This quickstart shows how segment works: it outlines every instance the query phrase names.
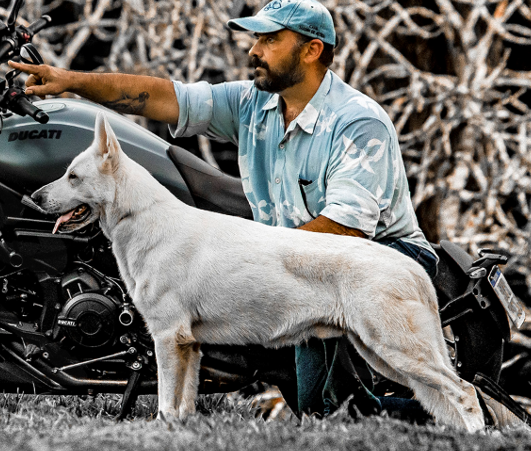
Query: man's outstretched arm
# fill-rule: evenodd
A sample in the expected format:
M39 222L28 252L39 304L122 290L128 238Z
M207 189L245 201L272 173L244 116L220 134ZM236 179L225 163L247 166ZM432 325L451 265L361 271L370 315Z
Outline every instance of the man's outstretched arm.
M179 108L172 81L156 77L113 73L97 73L70 71L46 65L31 65L10 61L9 65L28 74L26 94L43 97L47 95L57 95L67 92L76 94L119 112L129 114L137 114L148 118L173 124L177 122L179 115Z

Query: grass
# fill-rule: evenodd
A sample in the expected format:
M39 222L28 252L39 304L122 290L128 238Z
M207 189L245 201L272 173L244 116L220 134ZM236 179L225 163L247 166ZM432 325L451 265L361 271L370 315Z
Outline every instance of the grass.
M154 397L141 397L132 420L117 423L112 418L119 410L120 397L115 395L99 395L94 397L7 395L0 395L0 451L7 451L105 451L109 450L160 451L172 450L195 451L284 450L288 451L377 450L419 451L424 450L531 450L531 432L523 430L469 434L433 425L418 426L383 416L367 418L355 422L343 411L323 420L305 417L301 422L292 416L268 421L256 416L257 411L248 400L220 395L202 396L198 401L198 413L184 421L153 421L156 404Z

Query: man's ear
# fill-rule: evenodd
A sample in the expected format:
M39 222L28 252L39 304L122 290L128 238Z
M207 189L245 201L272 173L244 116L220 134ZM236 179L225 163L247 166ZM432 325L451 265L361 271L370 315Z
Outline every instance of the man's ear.
M100 111L97 115L95 125L95 135L93 144L96 154L101 160L100 170L103 172L115 172L118 166L121 148L119 143L104 113Z
M319 60L319 58L324 49L324 45L322 41L318 39L313 39L305 44L305 52L303 56L304 61L308 64L311 64Z

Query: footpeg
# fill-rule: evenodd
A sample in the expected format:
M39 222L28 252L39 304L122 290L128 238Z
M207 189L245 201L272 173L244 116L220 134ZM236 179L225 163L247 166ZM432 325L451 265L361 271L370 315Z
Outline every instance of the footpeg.
M10 265L14 268L18 268L22 266L23 262L22 256L10 248L3 238L0 232L0 260Z

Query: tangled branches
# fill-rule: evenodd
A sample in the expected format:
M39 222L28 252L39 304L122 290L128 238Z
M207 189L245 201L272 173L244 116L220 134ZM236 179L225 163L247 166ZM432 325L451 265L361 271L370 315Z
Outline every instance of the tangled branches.
M480 246L501 249L512 255L508 268L527 278L527 286L531 288L531 259L529 248L531 233L531 129L529 124L531 95L531 63L525 61L531 45L531 9L524 0L322 0L333 14L340 41L333 69L348 83L377 100L386 108L398 131L416 208L424 229L431 240L449 239L475 252ZM252 36L231 32L224 25L229 18L253 14L265 3L258 0L236 0L226 3L209 0L119 0L55 1L29 0L25 9L28 22L43 14L68 11L72 18L41 33L38 39L46 61L59 67L152 74L191 82L204 79L214 82L250 78L247 55ZM209 143L202 139L200 146L206 159L210 156Z
M354 8L337 6L335 10L338 28L343 28L346 43L339 53L337 70L350 84L367 93L385 105L398 131L410 181L414 190L413 200L429 236L434 241L445 238L466 246L473 252L482 247L491 247L508 251L512 255L511 268L526 276L531 287L529 245L531 228L529 204L531 197L531 174L529 89L531 85L531 71L511 69L520 65L511 55L531 46L531 9L522 1L435 0L431 7L402 4L411 2L354 2Z

